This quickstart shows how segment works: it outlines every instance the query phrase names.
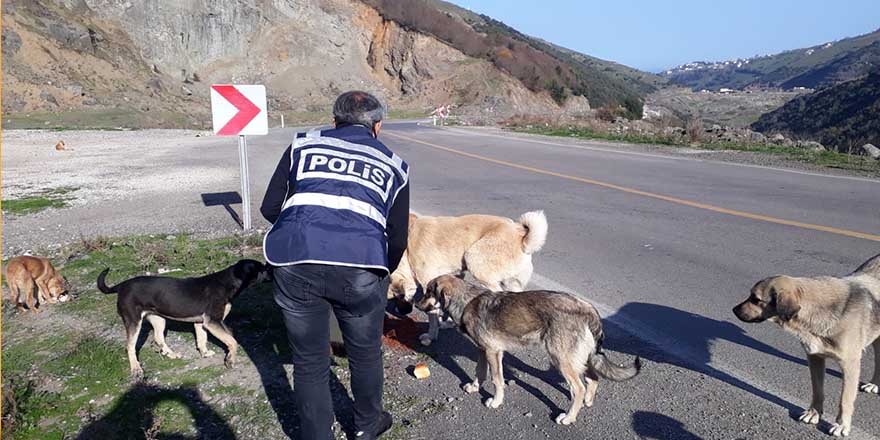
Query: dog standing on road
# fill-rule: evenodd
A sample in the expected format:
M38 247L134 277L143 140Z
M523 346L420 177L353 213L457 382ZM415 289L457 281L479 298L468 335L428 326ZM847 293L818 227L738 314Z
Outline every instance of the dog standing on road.
M30 256L19 256L11 259L7 262L5 275L11 298L19 311L23 311L25 303L31 312L38 313L37 304L41 307L47 303L54 303L67 301L69 285L62 275L55 269L47 258ZM36 296L34 291L36 287Z
M127 336L127 351L132 378L142 378L143 371L137 358L136 345L143 319L147 319L153 327L155 341L160 347L163 355L173 358L180 357L167 346L164 337L165 319L194 323L198 350L204 358L215 354L206 348L207 336L205 329L226 345L228 350L225 360L226 368L233 368L236 356L237 342L223 321L230 311L233 298L251 285L267 278L267 268L263 263L253 260L240 260L235 264L219 272L196 278L178 278L147 276L139 276L110 287L106 285L105 278L110 269L106 269L97 277L97 285L100 291L106 294L117 293L117 310L126 328Z
M448 314L459 327L479 348L480 352L474 381L463 386L467 393L477 392L487 376L487 364L490 369L496 394L485 402L489 408L498 408L504 400L505 383L503 376L502 359L504 352L512 348L542 343L548 353L551 362L563 375L569 386L573 400L569 411L558 416L555 422L565 425L574 423L581 408L592 406L597 389L599 376L615 381L627 380L637 376L642 366L638 356L631 366L617 366L606 360L600 349L604 338L600 316L592 305L570 294L555 291L493 292L470 284L452 275L445 275L431 281L426 288L424 297L415 305L425 312L441 310ZM580 377L586 373L586 388Z
M733 309L734 314L743 322L761 322L768 320L775 322L798 338L806 351L811 374L812 400L810 407L798 419L804 423L817 424L823 414L825 358L835 359L840 365L843 375L843 386L837 418L829 433L835 436L849 436L857 389L876 394L880 388L880 298L880 254L863 264L851 274L841 278L824 276L820 277L803 278L780 275L764 279L755 284L748 298ZM875 368L871 382L859 386L860 364L863 351L870 344L874 349Z
M457 217L433 217L410 214L407 250L399 266L391 276L388 298L396 298L411 303L419 287L423 287L434 278L446 274L459 274L466 270L482 285L492 291L522 291L527 284L533 272L532 255L540 250L546 241L548 229L547 221L543 211L526 212L516 221L502 217L486 215L468 215ZM420 336L422 345L428 345L438 337L439 317L433 311L429 315L429 332Z

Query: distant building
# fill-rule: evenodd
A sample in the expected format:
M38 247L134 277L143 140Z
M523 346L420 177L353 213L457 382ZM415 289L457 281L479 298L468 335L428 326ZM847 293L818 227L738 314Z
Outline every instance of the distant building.
M731 94L735 92L735 90L734 89L726 88L720 88L719 91L719 93L724 94Z

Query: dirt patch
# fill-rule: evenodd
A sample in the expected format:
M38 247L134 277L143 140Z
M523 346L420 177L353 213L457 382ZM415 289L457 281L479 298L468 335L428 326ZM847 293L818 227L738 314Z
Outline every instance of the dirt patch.
M386 316L384 323L383 338L383 345L390 349L402 352L411 352L420 347L419 336L427 331L427 323L415 321L410 318L399 318Z

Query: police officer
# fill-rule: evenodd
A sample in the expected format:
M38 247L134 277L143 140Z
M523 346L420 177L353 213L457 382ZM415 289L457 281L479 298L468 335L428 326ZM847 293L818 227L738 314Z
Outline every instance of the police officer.
M333 109L335 128L298 134L281 159L270 181L261 209L263 216L273 225L264 239L265 260L274 266L275 300L282 310L293 356L296 403L301 423L301 438L307 440L332 440L333 409L329 385L329 320L331 311L338 320L349 361L357 439L375 439L391 427L393 418L382 407L383 371L381 341L389 273L395 270L406 248L409 204L408 165L378 140L385 108L375 97L365 92L353 91L338 96Z

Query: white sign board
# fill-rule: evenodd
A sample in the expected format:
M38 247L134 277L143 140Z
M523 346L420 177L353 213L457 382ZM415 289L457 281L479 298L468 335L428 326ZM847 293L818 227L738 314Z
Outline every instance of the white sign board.
M266 95L265 85L211 85L211 105L213 121L213 128L216 135L238 136L251 135L268 135L268 125Z

